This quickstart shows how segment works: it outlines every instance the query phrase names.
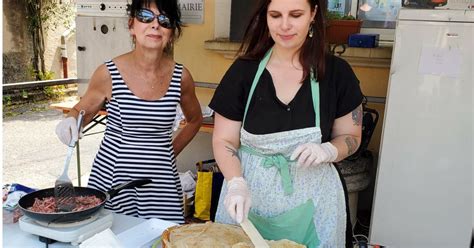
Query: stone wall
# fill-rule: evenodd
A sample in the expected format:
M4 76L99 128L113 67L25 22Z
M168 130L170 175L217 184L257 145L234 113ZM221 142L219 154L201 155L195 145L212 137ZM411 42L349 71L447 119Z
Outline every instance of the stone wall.
M30 81L29 68L32 68L31 60L33 56L31 38L28 29L26 19L26 10L23 2L16 0L3 0L3 83L10 83L26 81ZM61 36L68 28L59 25L55 30L45 30L45 62L46 70L54 72L54 79L63 78L63 74L60 45L61 45ZM74 33L66 40L68 59L68 78L77 77L76 50L75 34Z
M31 65L32 51L31 53L32 46L29 35L25 15L26 17L26 10L23 4L17 0L4 0L3 3L3 77L3 83L10 83L30 80L28 69Z

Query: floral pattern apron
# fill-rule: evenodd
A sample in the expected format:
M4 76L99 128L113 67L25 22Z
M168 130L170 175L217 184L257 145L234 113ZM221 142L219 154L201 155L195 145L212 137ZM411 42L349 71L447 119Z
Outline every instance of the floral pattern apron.
M319 85L312 73L311 84L313 103L316 119L316 126L300 129L260 135L252 134L244 130L245 119L251 98L261 75L270 57L272 50L270 49L260 63L251 88L246 105L240 136L241 147L239 149L239 157L241 162L243 175L250 190L252 203L250 212L258 216L271 217L282 215L300 206L311 199L314 206L313 220L319 242L319 247L345 247L346 215L346 206L344 192L341 180L335 167L330 163L324 163L304 169L297 169L295 161L290 161L290 156L297 146L307 143L321 143L321 138L319 102ZM227 185L226 180L223 184L216 215L216 222L231 224L237 224L226 211L224 201L227 191Z

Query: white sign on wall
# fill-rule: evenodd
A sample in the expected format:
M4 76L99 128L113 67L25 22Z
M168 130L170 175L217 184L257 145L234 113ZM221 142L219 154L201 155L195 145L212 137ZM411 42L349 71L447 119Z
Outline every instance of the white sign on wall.
M184 24L203 24L204 16L204 0L179 0L178 3L179 7L181 11L181 19Z

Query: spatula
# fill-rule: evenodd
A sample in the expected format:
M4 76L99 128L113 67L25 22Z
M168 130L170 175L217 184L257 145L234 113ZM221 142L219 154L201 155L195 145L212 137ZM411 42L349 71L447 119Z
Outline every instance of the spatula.
M72 139L68 147L67 155L62 175L55 181L54 194L55 195L56 207L59 212L68 212L72 211L75 207L75 199L74 188L72 182L68 176L68 170L71 158L77 141ZM82 121L85 111L81 110L77 118L77 126L80 133Z
M269 246L255 227L248 219L247 217L245 220L240 223L241 226L244 231L249 237L253 244L256 248L269 248Z

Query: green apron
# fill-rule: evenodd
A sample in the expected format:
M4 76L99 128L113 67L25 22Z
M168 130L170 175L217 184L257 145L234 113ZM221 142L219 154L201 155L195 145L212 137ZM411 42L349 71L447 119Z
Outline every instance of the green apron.
M255 135L247 132L243 128L251 99L260 78L271 55L272 49L270 49L260 63L252 84L246 105L241 131L239 154L241 162L243 175L251 192L252 202L249 218L265 239L273 240L286 239L292 240L310 247L344 247L346 218L344 193L339 176L335 168L330 163L326 163L305 169L298 169L294 161L289 160L291 154L297 146L306 143L321 143L320 115L319 106L319 85L312 74L311 79L311 86L313 106L315 113L315 127L306 128L262 135ZM236 224L226 211L223 203L228 186L224 182L216 215L216 222Z

